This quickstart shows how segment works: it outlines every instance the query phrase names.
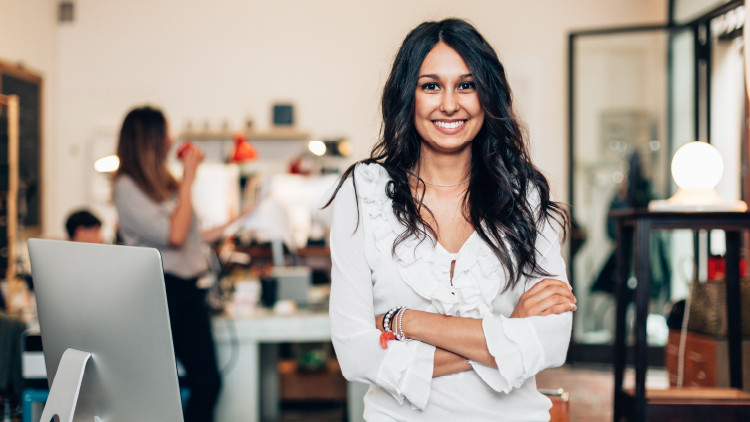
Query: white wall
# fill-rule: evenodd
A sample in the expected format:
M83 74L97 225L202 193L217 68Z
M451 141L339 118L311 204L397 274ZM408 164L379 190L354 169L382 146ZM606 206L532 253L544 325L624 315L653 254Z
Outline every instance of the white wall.
M57 69L57 31L55 2L50 0L0 0L0 60L23 67L42 76L43 80L42 128L41 128L44 147L41 166L44 189L42 193L43 223L49 227L55 204L53 191L66 188L65 180L61 180L59 185L52 182L56 165L54 140L57 129L56 121L58 76ZM54 219L56 225L59 219Z
M126 111L134 105L149 102L165 109L175 134L189 121L201 126L206 121L216 128L227 120L233 129L240 129L249 116L260 130L269 129L271 103L285 99L294 102L298 127L320 137L346 136L355 144L355 159L366 155L379 134L379 95L393 56L406 33L423 20L455 16L470 19L493 45L506 65L521 116L527 121L532 137L532 151L539 167L549 176L556 198L567 199L567 36L570 31L594 27L659 23L666 22L667 0L488 1L472 0L457 1L431 0L359 2L340 0L301 1L187 0L77 0L75 21L71 24L54 23L56 2L49 0L0 0L0 59L21 60L42 71L46 79L45 148L44 232L52 236L62 235L64 217L72 208L90 204L91 148L113 137Z

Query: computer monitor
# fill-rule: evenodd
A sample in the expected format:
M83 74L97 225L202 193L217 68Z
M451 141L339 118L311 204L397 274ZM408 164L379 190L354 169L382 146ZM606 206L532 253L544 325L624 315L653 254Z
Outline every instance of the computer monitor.
M183 421L181 403L163 276L161 257L157 249L37 239L29 239L28 244L47 374L51 389L42 419L49 416L50 408L64 408L73 397L75 420L100 421ZM74 391L76 382L80 382L80 393L75 402ZM61 379L59 388L55 383L57 374ZM84 354L70 354L67 350L80 351ZM60 363L65 352L66 358Z

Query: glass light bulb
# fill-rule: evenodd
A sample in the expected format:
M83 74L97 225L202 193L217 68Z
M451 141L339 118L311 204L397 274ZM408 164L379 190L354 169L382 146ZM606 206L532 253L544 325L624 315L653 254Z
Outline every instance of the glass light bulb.
M118 155L109 155L99 159L95 161L94 166L95 171L102 173L108 173L116 171L119 167L120 162Z
M717 149L708 143L699 141L688 143L679 148L672 159L671 170L674 181L681 189L713 189L719 182L723 172L723 161Z
M325 143L321 141L310 141L308 144L308 148L310 152L317 156L323 156L326 152L326 148L327 150Z

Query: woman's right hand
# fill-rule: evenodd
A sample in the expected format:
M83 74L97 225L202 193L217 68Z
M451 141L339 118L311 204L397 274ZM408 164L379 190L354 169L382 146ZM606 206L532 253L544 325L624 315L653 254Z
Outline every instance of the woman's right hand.
M183 177L182 179L184 183L191 184L194 182L198 167L204 158L204 154L202 150L193 144L192 144L180 154L180 159L183 164Z
M553 314L560 314L569 311L574 311L577 309L575 296L572 293L572 288L568 283L554 279L544 279L536 284L522 295L510 317L513 318L520 318L532 316L541 316Z
M169 244L174 247L182 247L188 235L192 218L193 207L192 202L192 187L197 173L197 169L204 157L204 152L192 144L190 146L183 149L178 157L183 162L183 176L178 189L178 202L172 214L170 222Z

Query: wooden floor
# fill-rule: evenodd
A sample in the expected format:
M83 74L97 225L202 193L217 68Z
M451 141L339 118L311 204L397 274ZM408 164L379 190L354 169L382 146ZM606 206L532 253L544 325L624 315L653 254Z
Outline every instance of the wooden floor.
M594 422L611 421L613 416L612 408L614 383L612 366L596 365L567 365L560 368L548 369L537 376L537 384L538 388L552 389L563 388L569 393L570 409L570 421L581 422ZM314 403L287 405L283 406L282 419L273 422L346 422L346 411L343 403L337 405L332 403L318 404ZM648 388L668 388L667 376L665 370L655 369L649 369L647 383ZM626 371L624 383L625 387L633 385L633 371Z
M553 389L562 388L569 392L570 402L570 420L577 422L591 422L612 421L612 415L613 389L614 385L612 368L608 366L576 365L567 365L560 368L555 368L544 371L537 376L537 387ZM285 402L282 406L282 417L270 422L346 422L346 413L345 402ZM665 371L657 369L649 369L647 383L648 388L667 388L667 377ZM624 387L633 386L633 371L626 371ZM12 422L18 421L18 414L13 414Z

